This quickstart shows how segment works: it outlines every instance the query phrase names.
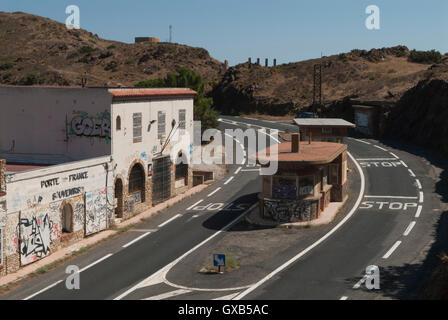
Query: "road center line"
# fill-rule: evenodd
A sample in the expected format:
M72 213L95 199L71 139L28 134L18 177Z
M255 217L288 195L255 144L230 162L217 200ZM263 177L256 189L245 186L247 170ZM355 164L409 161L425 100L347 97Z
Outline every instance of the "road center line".
M358 139L353 139L355 140L362 143L370 145L372 144L369 142Z
M391 155L398 159L399 159L399 157L393 153L391 152L389 152Z
M419 194L419 202L422 203L424 202L424 195L422 191L420 191Z
M196 206L204 200L202 199L198 201L194 204L186 209L187 211L190 210Z
M398 159L396 158L358 158L355 160L362 161L393 161Z
M338 300L346 300L349 298L347 296L343 296Z
M232 179L233 181L234 176L230 177L224 184L225 185L227 185Z
M384 151L388 151L388 150L377 145L375 145L373 146L379 149Z
M38 295L49 289L50 289L55 286L62 282L64 280L60 280L56 282L35 293L23 299L24 300L29 300Z
M401 243L401 241L397 241L389 250L383 257L383 259L388 259L392 254L398 247Z
M400 161L404 167L408 168L408 167L404 161L402 160Z
M380 196L368 195L363 196L366 198L379 198L402 199L418 199L418 197L404 196Z
M412 221L407 228L403 234L405 236L407 236L411 231L415 225L417 223L414 221Z
M416 176L412 170L410 169L408 169L409 172L412 177L416 177Z
M150 234L152 232L147 232L145 233L131 241L121 247L126 248L136 242Z
M90 264L87 266L86 266L80 270L79 269L79 273L80 273L88 269L101 262L105 260L114 254L110 253L103 257Z
M417 209L415 217L418 218L420 215L422 210L422 206L420 204Z
M362 201L365 189L365 177L361 167L353 156L348 152L347 153L354 163L360 175L361 181L360 186L360 190L359 195L354 205L350 211L337 225L326 234L317 241L277 268L252 286L247 289L234 298L234 300L240 300L260 286L295 262L310 251L323 242L339 229L343 225L353 216L361 202Z
M419 189L422 189L422 186L419 180L420 179L416 179L416 183Z
M239 172L242 168L243 167L239 167L234 173L234 174L238 174Z
M176 214L176 215L164 222L158 226L160 228L166 225L177 218L181 216L181 214Z
M209 196L206 197L209 197L216 193L217 192L222 188L220 187L218 187L218 188L214 190L214 191L207 195Z

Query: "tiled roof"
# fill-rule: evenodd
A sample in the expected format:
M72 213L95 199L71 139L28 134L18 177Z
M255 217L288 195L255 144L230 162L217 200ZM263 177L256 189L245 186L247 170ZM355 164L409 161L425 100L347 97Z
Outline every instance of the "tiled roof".
M273 152L270 156L270 148L265 149L265 151L256 153L257 159L271 159L277 157L279 162L298 162L306 164L324 164L332 161L340 154L347 149L346 145L338 143L314 141L310 144L307 142L300 141L300 153L295 153L291 152L291 142L283 142L278 145L278 152Z
M137 89L131 89L127 88L125 89L109 89L109 91L113 96L114 98L139 97L150 97L171 96L192 96L196 95L196 91L186 88L159 88Z
M295 121L295 123L300 126L331 126L336 127L340 126L347 127L355 127L355 124L349 122L343 119L333 118L297 118L293 120Z

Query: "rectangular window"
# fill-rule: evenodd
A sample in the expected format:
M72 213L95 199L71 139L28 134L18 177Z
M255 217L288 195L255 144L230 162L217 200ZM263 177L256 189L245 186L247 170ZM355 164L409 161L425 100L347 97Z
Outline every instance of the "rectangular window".
M133 142L136 143L137 143L142 141L142 114L140 113L134 113L133 116Z
M184 109L180 109L179 112L179 129L181 130L185 130L186 128L186 110Z
M162 139L165 138L166 133L165 124L165 119L166 117L165 112L161 111L158 111L157 121L158 123L158 139Z
M335 184L339 184L339 174L338 169L339 171L339 165L337 164L330 164L330 184L335 185Z
M308 195L313 195L314 193L314 176L304 176L299 178L299 195L303 196Z
M323 183L322 187L324 187L328 185L328 166L325 166L322 171L322 185Z
M278 199L295 199L297 196L297 182L296 177L287 177L275 176L273 179L273 198Z

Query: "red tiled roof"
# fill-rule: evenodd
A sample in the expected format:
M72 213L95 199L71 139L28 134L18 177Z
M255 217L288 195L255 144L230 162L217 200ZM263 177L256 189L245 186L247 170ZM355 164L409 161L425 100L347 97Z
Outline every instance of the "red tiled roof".
M155 89L151 88L152 89L109 89L109 91L113 96L114 98L129 97L145 97L166 96L194 96L197 92L193 90L186 88L168 88L158 89L160 88Z
M309 164L324 164L332 161L340 154L348 148L345 144L326 142L322 142L314 141L310 144L307 142L300 141L300 153L295 153L291 152L291 142L283 142L278 145L278 152L270 154L270 148L266 148L264 152L260 152L256 154L257 159L268 159L275 156L277 154L279 162L299 162Z
M20 164L6 164L6 172L21 172L39 168L44 167L46 166L42 165L38 165Z

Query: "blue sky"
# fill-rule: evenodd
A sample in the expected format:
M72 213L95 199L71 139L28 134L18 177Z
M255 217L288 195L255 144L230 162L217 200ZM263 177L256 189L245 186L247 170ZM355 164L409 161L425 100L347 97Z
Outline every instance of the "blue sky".
M208 50L213 57L222 61L228 58L230 65L246 61L248 57L257 58L277 58L278 63L284 63L319 57L321 53L328 55L349 51L354 48L367 49L401 44L422 50L437 49L443 53L448 52L448 0L442 0L306 0L278 0L274 1L258 0L130 0L124 1L106 0L0 0L0 11L12 12L21 11L47 17L63 23L66 19L65 8L69 5L76 5L80 7L81 28L97 34L102 38L132 43L135 36L155 36L164 41L168 40L169 24L173 25L173 42L202 47ZM380 30L369 30L364 26L367 15L364 11L368 5L377 5L380 9Z

